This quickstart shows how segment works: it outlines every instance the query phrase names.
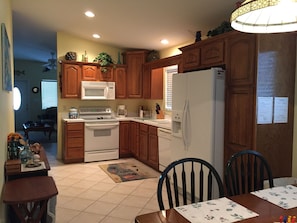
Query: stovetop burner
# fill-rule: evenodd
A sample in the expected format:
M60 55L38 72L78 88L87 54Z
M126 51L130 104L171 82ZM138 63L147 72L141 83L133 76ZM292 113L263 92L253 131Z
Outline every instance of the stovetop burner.
M80 107L79 110L79 114L80 118L81 118L88 121L109 121L116 120L113 115L112 111L110 107Z

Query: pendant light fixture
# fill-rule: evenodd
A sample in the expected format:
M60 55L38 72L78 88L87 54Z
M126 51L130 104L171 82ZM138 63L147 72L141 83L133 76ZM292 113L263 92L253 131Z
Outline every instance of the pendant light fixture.
M237 8L231 15L231 26L236 30L244 32L253 33L276 33L297 31L297 0L246 0L241 3L238 3Z

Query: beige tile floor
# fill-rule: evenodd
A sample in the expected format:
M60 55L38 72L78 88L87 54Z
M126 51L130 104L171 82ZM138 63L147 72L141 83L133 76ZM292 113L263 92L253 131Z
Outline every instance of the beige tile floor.
M159 210L156 193L157 189L157 184L158 178L154 178L143 180L139 180L128 182L116 183L99 168L99 163L116 162L114 161L94 162L90 163L70 164L64 164L60 162L51 154L47 153L51 168L49 175L54 177L59 193L57 197L56 212L56 223L118 223L132 223L137 215L157 211ZM130 159L117 160L117 162L127 161ZM48 144L47 151L50 149Z

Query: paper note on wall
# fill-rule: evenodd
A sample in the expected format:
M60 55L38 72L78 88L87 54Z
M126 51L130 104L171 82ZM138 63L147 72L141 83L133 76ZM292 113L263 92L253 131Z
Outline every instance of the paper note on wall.
M274 123L287 123L288 121L288 97L275 97L274 102Z
M273 97L258 97L257 108L257 124L270 124L272 123L273 109Z

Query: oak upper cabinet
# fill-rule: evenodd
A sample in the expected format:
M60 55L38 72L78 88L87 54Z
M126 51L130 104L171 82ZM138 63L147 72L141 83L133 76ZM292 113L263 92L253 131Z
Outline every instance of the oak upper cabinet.
M127 93L126 70L126 65L117 65L115 69L114 70L115 91L116 97L118 99L123 99L127 98Z
M214 41L210 40L206 43L208 44L202 45L200 46L201 58L201 66L204 67L208 67L220 65L224 64L224 39L217 39Z
M130 121L120 121L119 132L119 152L120 158L130 157L131 155L129 147L130 137Z
M98 67L98 71L99 81L113 82L114 80L114 70L112 66L107 66L109 67Z
M62 62L62 98L80 98L81 94L80 96L81 88L80 90L81 78L81 66L77 64L71 63L66 63Z
M256 85L257 54L256 34L251 34L235 32L230 34L226 40L226 64L228 72L226 76L227 86L243 85Z
M153 126L149 126L149 133L148 138L149 136L148 143L148 164L152 167L157 170L159 169L159 155L158 144L157 127Z
M196 43L194 44L180 48L180 49L182 52L182 68L183 72L192 71L197 69L200 65L200 52L199 43Z
M123 60L125 65L126 63L127 67L127 97L130 98L142 98L143 72L143 64L145 63L148 52L149 51L142 50L144 51L128 51L123 53Z
M63 155L63 162L66 163L70 163L83 162L84 160L84 123L82 122L74 122L72 123L68 122L64 122L64 130L63 132L64 136Z
M148 99L163 99L163 68L160 68L150 69L150 67L145 65L144 68L143 87L143 98Z
M130 150L133 156L138 159L139 157L139 125L141 125L137 122L131 121L130 124L130 136L129 134L130 143L129 148L130 146Z
M85 81L94 81L98 80L97 75L97 66L95 65L82 65L82 80Z

